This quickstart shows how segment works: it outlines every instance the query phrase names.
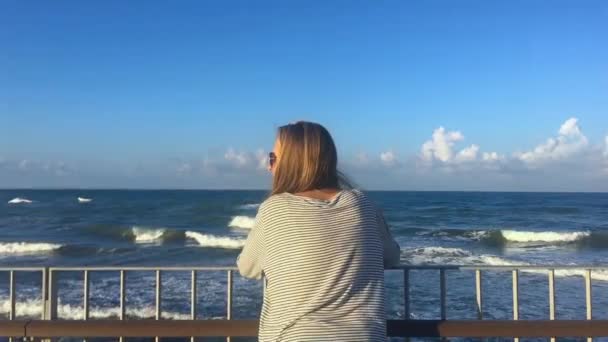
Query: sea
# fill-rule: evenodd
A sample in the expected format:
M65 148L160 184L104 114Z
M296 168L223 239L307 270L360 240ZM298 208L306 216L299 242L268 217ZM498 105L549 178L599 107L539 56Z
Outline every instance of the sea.
M208 266L235 266L235 261L255 220L257 209L268 193L264 191L132 190L0 190L0 267L159 266L203 267ZM383 210L392 233L401 247L401 264L406 265L466 265L470 266L559 265L608 266L608 193L434 192L388 192L368 191L368 196ZM511 319L513 315L512 274L510 270L488 270L482 272L483 304L483 319ZM410 275L410 307L412 319L437 319L441 316L439 271L433 270L411 270ZM555 274L556 319L586 319L584 270L558 270ZM543 270L522 270L519 275L519 319L549 319L548 272ZM446 275L446 315L448 319L476 319L475 271L447 270ZM227 271L198 272L197 283L198 319L220 319L226 316ZM154 317L155 275L154 271L133 271L126 274L126 310L128 318L141 319ZM162 319L190 319L190 272L168 271L162 274ZM119 272L91 272L90 279L90 318L112 318L118 315ZM60 319L81 319L83 315L83 272L63 272L58 276L59 298L58 314ZM235 273L234 279L232 319L258 318L262 300L262 285L260 281L244 279ZM40 278L25 272L17 272L17 318L40 317ZM404 319L404 296L403 271L386 270L387 318ZM608 269L592 270L593 319L608 319ZM0 319L6 319L10 308L7 272L0 271Z

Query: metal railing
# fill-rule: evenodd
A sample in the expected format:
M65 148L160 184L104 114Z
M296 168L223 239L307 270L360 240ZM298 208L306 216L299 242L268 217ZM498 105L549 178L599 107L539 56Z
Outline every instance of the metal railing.
M89 306L91 274L95 272L119 272L119 310L118 321L126 321L125 293L127 272L155 271L155 296L154 303L155 311L154 320L159 321L163 318L161 309L162 275L167 272L190 272L191 281L190 288L190 321L197 320L197 277L200 272L226 272L226 320L230 322L233 318L232 312L233 300L233 273L237 271L237 267L46 267L28 267L24 268L0 268L0 272L9 272L9 310L8 321L16 321L16 273L25 272L39 272L41 279L41 320L56 320L58 304L58 276L60 272L83 272L83 321L87 321L89 317ZM440 304L440 316L442 321L447 320L447 291L446 272L451 271L473 271L475 275L475 294L477 317L479 321L484 320L483 307L483 293L482 280L485 271L510 271L512 279L512 297L513 321L519 321L519 275L521 271L546 272L548 277L549 321L554 321L556 316L555 297L555 270L579 270L584 277L586 316L587 321L592 321L592 272L598 270L608 270L608 266L573 266L569 265L541 266L518 265L514 266L408 266L393 268L403 272L404 303L404 320L423 322L427 320L411 320L410 293L410 273L414 270L434 270L439 272ZM592 336L599 336L589 333L587 341L592 341ZM514 335L518 330L508 330ZM558 334L546 336L554 338ZM563 322L577 322L575 321L559 321ZM516 342L519 335L514 337ZM230 342L230 335L226 338ZM485 322L498 322L491 320Z

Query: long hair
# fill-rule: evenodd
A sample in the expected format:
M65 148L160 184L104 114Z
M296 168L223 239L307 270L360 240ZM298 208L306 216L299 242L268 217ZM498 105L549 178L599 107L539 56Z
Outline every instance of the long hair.
M279 127L277 135L280 148L279 157L275 166L271 195L288 192L295 193L326 188L344 189L352 188L351 182L337 169L338 157L334 142L328 131L320 124L310 122L300 121L295 123Z

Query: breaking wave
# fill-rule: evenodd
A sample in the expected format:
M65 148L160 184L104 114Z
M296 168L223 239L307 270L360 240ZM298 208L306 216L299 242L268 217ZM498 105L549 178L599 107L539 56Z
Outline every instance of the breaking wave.
M258 209L260 205L259 203L254 203L250 204L244 204L239 206L239 209L249 210Z
M42 253L51 252L58 249L62 247L62 245L49 243L33 242L0 242L0 254L4 255L27 254L37 254Z
M608 247L608 232L600 231L529 231L509 230L505 229L501 230L472 230L450 229L436 230L418 229L413 231L416 235L423 236L428 236L458 240L468 240L479 241L485 244L496 246L514 244L554 245L575 244L583 246L596 247Z
M154 243L161 243L177 241L183 241L185 237L184 231L171 229L163 227L133 226L131 227L107 225L96 225L88 228L88 231L98 236L109 238L115 240L128 240L137 244Z
M529 266L533 264L527 262L509 259L494 255L488 254L475 254L469 251L458 248L451 248L433 246L429 247L410 248L401 250L401 260L403 264L418 265L437 265L480 266ZM566 277L576 276L585 277L585 271L581 269L555 269L555 276ZM592 278L602 281L608 281L608 270L594 270L592 273ZM520 272L535 273L546 275L548 271L541 269L521 269Z
M15 303L16 315L20 317L40 317L42 310L42 304L40 299L30 299L23 301L19 301ZM84 307L67 304L59 304L57 308L58 318L63 319L79 320L84 318ZM132 318L147 319L155 317L155 306L144 306L140 307L126 308L126 316ZM91 307L89 310L89 318L118 318L120 315L120 308L107 308ZM190 319L190 315L183 313L162 311L162 319L183 320ZM10 300L4 300L0 302L0 312L10 312Z
M17 197L15 198L14 198L9 201L8 200L8 204L28 204L32 203L32 201L28 199Z
M133 226L131 229L131 233L130 238L136 243L149 243L182 240L185 236L183 231L170 230L166 228L157 228L137 226Z
M217 236L209 234L205 234L198 232L190 231L185 232L185 237L195 240L200 246L205 247L221 248L232 249L239 249L244 246L245 240L238 238Z
M254 217L246 216L234 216L228 225L230 227L249 229L252 229L255 225L255 219Z

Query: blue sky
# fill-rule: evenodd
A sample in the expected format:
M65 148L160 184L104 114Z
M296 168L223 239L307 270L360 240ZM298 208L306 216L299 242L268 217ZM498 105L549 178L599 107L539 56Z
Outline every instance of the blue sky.
M608 191L608 4L604 1L97 1L63 1L41 2L4 0L0 4L0 187L262 188L268 186L268 175L259 167L279 125L299 119L317 121L329 127L338 145L342 166L361 186L372 189L452 190Z

